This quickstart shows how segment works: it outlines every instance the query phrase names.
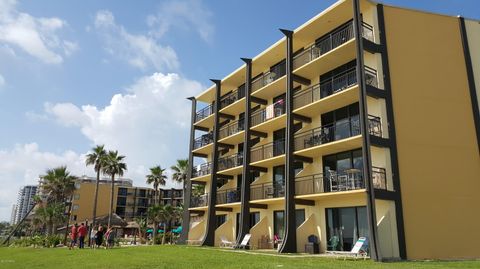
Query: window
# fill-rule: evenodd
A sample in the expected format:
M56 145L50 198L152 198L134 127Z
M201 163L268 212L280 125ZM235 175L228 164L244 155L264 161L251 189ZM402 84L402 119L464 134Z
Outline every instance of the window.
M249 227L250 229L260 221L260 212L251 212L250 215L250 225Z
M118 195L121 196L127 196L127 189L125 188L118 188Z
M224 214L222 215L216 215L216 228L217 228L222 225L222 224L226 222L226 215Z
M126 197L117 197L117 205L121 206L125 206L126 204Z
M81 185L81 183L77 182L74 184L75 189L80 189Z
M347 207L343 208L330 208L326 209L328 250L350 251L359 237L368 237L368 226L366 212L366 207Z
M321 115L321 121L323 129L322 131L328 134L328 141L333 141L338 140L361 134L360 133L359 120L359 106L357 102L348 106L343 107L333 111L328 112Z
M77 211L79 209L79 205L78 204L74 204L72 207L72 211Z
M71 221L72 219L72 221L76 221L77 219L77 215L72 215Z
M80 198L80 194L79 193L75 193L74 196L74 200L79 200Z
M276 236L279 238L283 238L285 230L284 229L284 211L275 211L273 212L274 228L274 236Z
M298 228L304 221L305 223L305 209L297 209L295 210L296 222L296 228Z

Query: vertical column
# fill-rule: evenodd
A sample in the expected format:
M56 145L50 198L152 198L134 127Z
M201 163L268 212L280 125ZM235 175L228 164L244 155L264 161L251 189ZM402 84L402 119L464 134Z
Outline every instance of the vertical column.
M397 233L399 245L399 253L401 259L406 259L406 248L403 215L403 209L401 196L400 175L398 163L398 159L396 139L395 123L394 119L392 95L390 77L387 46L386 39L386 33L383 8L383 4L378 4L377 9L380 41L382 48L382 65L384 77L384 84L386 108L387 112L388 128L389 140L391 141L390 146L390 150L392 173L393 186L396 194L395 207L395 211L397 227Z
M196 98L192 97L187 98L192 102L191 115L191 124L190 135L188 161L187 173L187 177L185 180L183 188L183 202L184 210L182 220L182 231L177 243L180 244L185 244L187 239L188 239L188 235L190 227L190 214L189 210L191 197L191 189L192 187L191 180L193 168L193 153L192 153L194 145L195 133L195 126L194 126L196 118Z
M217 190L217 182L218 160L219 155L218 148L219 122L220 119L219 114L220 107L221 87L221 80L217 80L211 79L211 80L216 86L215 99L213 107L214 111L213 143L212 162L211 178L210 187L208 198L208 206L206 228L205 236L201 245L204 246L214 246L215 240L216 218L216 213L215 209Z
M249 232L250 220L250 208L249 204L250 198L250 184L251 180L250 161L251 141L250 137L251 117L251 75L252 63L251 59L243 58L241 59L246 63L245 86L245 104L244 127L243 167L242 173L243 173L241 188L241 203L239 227L237 227L238 231L238 236L236 240L236 245L240 245L243 238Z
M284 253L293 253L297 252L296 239L295 194L295 177L293 168L294 160L293 151L294 153L294 121L292 113L293 111L293 80L292 76L293 46L293 31L281 29L280 30L286 37L286 128L285 151L286 153L285 168L285 233L281 247L279 252Z
M381 260L380 253L377 248L378 244L378 238L377 234L375 202L373 181L371 175L371 166L370 139L368 125L367 96L364 70L365 70L364 64L362 28L362 21L360 13L360 5L359 0L353 0L353 18L354 34L356 46L356 72L359 89L359 101L360 123L362 138L363 176L366 182L367 200L367 213L369 228L369 234L370 254L373 260Z

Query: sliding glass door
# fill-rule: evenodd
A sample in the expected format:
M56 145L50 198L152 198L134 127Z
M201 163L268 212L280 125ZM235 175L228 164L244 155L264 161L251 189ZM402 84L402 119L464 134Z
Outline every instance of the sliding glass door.
M340 251L350 251L360 236L361 237L368 237L368 228L366 212L366 207L346 207L344 208L330 208L326 209L327 219L327 250Z

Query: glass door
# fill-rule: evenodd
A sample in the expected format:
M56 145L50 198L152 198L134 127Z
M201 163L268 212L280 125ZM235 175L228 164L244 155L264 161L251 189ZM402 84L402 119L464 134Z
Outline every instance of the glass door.
M366 207L347 207L343 208L328 208L327 211L327 249L334 251L350 251L353 247L359 237L368 237L368 228L366 212Z
M274 238L282 239L284 236L285 231L284 228L284 211L275 211L273 212L274 216L273 215L274 219Z

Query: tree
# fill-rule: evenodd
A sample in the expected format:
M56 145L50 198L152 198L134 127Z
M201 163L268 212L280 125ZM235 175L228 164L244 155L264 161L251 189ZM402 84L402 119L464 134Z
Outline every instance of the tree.
M137 217L136 219L135 217L135 222L138 224L139 228L139 232L140 238L144 239L145 238L145 234L148 226L147 218L143 217Z
M164 231L164 235L162 238L162 244L165 244L165 240L167 233L168 229L169 231L171 226L171 221L172 221L175 215L175 212L173 207L169 204L166 204L168 205L163 206L163 213ZM168 227L167 225L168 223Z
M164 206L162 205L154 205L150 207L149 207L147 211L148 220L153 224L153 231L152 236L153 240L153 244L156 244L156 239L158 227L159 223L160 223L165 220L165 213ZM165 236L165 231L164 230L164 234ZM162 238L162 241L163 243L163 239Z
M158 199L159 201L158 194L158 189L159 185L165 186L167 177L164 173L166 169L162 169L160 165L154 167L150 168L150 174L146 176L146 183L149 184L153 184L153 187L155 191L155 202L154 200L155 205L159 205Z
M124 175L124 173L127 169L127 165L123 161L125 158L125 156L119 155L117 151L109 151L105 159L105 163L103 167L103 172L111 177L111 194L109 215L108 222L108 227L110 227L113 211L114 189L115 175L121 176L120 177Z
M100 173L101 173L104 166L105 166L107 153L105 149L104 150L104 145L98 145L92 149L92 153L87 154L86 159L86 166L93 165L94 169L97 174L95 190L93 208L93 214L92 227L94 228L96 224L96 214L97 208L98 196L100 177Z
M35 224L43 224L46 228L46 235L50 235L54 234L56 225L65 221L66 221L65 210L65 204L57 202L50 203L46 204L45 203L41 204L36 208L35 213Z
M75 183L76 177L71 175L70 174L65 166L61 166L59 167L46 170L46 175L42 176L43 181L42 186L43 191L46 196L47 202L51 202L55 203L59 202L64 203L73 194L75 187Z
M186 181L187 177L188 163L188 159L178 159L176 165L172 166L171 167L171 168L174 172L172 176L172 180L177 182L179 183L183 183Z

